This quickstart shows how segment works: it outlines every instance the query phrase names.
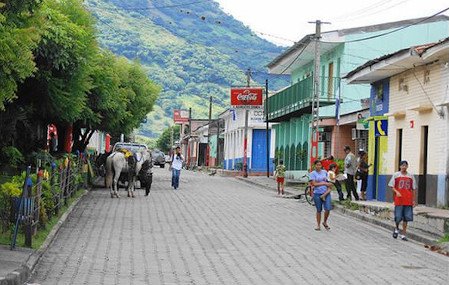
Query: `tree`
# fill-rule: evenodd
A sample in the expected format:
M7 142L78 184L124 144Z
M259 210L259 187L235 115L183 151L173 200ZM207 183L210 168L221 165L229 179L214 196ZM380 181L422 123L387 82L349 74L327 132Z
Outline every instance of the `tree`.
M37 0L16 1L12 0L2 0L0 3L0 89L0 111L5 109L5 103L10 102L16 98L16 93L18 88L18 84L34 73L36 67L34 60L33 51L37 46L40 37L40 33L39 29L36 25L39 17L36 15L35 10L39 5L41 1Z
M180 127L179 125L175 125L165 129L160 136L157 141L157 147L161 150L165 152L167 152L172 148L171 141L171 135L173 131L174 138L173 140L174 142L180 139Z
M74 150L84 150L95 130L102 130L112 134L129 133L136 128L151 110L160 91L159 87L149 80L145 70L136 62L131 62L124 58L119 58L107 51L100 49L97 43L93 17L85 8L82 0L0 0L0 96L0 109L6 109L0 118L1 129L8 127L13 135L8 135L5 141L0 141L0 146L10 142L19 141L25 142L22 146L27 152L46 145L46 126L50 123L56 124L58 128L59 145L63 145L64 133L73 125ZM10 115L20 114L20 120L12 120ZM4 124L14 124L9 127Z
M111 53L106 51L101 51L91 65L92 75L91 74L93 88L89 91L88 103L81 120L76 121L74 125L74 149L83 151L87 145L91 136L95 130L99 130L107 132L111 134L115 137L119 137L121 133L128 135L139 126L149 112L151 111L160 91L160 87L150 81L144 71L138 63L132 63L124 58L118 58Z

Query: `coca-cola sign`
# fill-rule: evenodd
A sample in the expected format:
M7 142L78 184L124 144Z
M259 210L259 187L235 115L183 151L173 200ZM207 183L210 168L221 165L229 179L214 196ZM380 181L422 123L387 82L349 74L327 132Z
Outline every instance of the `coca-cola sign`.
M261 108L263 101L263 88L254 88L246 87L248 88L242 87L244 88L231 88L231 106L235 108Z
M174 123L176 124L185 123L189 122L189 111L185 110L180 110L176 109L175 111L174 109Z

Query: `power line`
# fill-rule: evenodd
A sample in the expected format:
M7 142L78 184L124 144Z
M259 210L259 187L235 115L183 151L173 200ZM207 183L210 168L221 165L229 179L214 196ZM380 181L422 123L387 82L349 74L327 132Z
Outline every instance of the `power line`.
M372 9L366 9L365 12L358 13L354 13L355 15L346 19L343 21L334 21L337 22L343 22L352 21L363 17L367 17L378 14L393 8L402 4L411 0L404 0L397 3L390 3L393 1L388 0L386 3L382 4L383 5L376 6ZM382 9L382 6L387 3L392 4Z
M309 43L305 44L307 45L304 45L303 49L302 49L291 63L279 74L282 74L293 65L293 62L294 64L299 57L300 57L307 47L308 47Z
M321 43L347 43L358 42L372 39L388 35L410 27L416 25L417 25L428 20L441 14L449 10L449 7L446 8L428 17L415 22L411 24L406 25L402 27L400 27L391 31L380 34L367 37L363 38L346 41L340 42L331 42L321 41Z
M176 7L187 6L200 3L207 2L210 0L201 0L199 1L191 2L178 4L161 6L143 7L125 7L115 6L118 8L105 8L110 10L117 9L137 11L150 10L157 9L176 8Z
M442 116L442 113L436 107L436 106L431 99L429 95L425 89L423 85L417 76L415 70L414 71L415 65L413 68L409 68L409 67L391 63L388 64L399 68L396 69L402 70L406 69L407 70L411 70L412 73L415 79L418 83L420 87L420 88L427 98L427 100L431 103L432 107L437 113L440 116ZM359 56L354 56L360 58L372 61L375 63L377 63L381 61L377 59L370 59ZM352 57L353 55L345 54Z
M185 38L185 36L171 29L167 29L168 31L173 34L179 37L188 43L193 44L199 44L196 42L194 42ZM235 60L231 58L228 58L233 62L237 63L238 67L243 68L247 68L248 64L246 63L240 62ZM99 20L106 25L112 30L116 29L110 25L105 21L98 17ZM258 53L249 55L252 57L254 57L267 53L267 51L263 51ZM195 16L195 13L190 11L186 11L180 10L181 12L186 14ZM153 22L158 19L154 18L156 17L144 15L143 16L147 17L153 21ZM238 53L242 51L240 50L235 49L232 45L227 48L234 49L236 53ZM174 22L170 21L167 22L163 20L162 21L166 22L167 25L172 25L173 23ZM205 17L201 17L197 16L203 21L205 21L208 19ZM214 21L213 25L214 24L220 24L223 22L219 21ZM93 7L90 8L97 8L98 10L102 10L101 8ZM269 73L264 71L260 71L260 73ZM230 56L232 56L231 55L224 53L225 55ZM118 8L113 8L114 10L118 10ZM223 52L218 49L216 50L221 52ZM162 28L166 29L166 28L161 26L161 28Z
M360 9L350 12L348 12L339 16L338 16L331 20L332 21L337 21L338 23L338 19L346 18L349 15L359 14L359 12L361 12L369 10L376 7L379 7L391 1L392 0L380 0L382 1L375 2L375 3Z
M296 41L282 37L282 36L275 35L262 32L255 30L254 31L254 32L259 34L262 35L267 36L289 42L296 43Z

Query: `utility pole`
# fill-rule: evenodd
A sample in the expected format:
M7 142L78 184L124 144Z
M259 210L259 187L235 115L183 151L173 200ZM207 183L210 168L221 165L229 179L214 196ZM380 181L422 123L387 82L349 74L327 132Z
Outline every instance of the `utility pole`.
M170 147L169 154L171 154L173 149L174 141L174 129L176 125L174 125L170 127L171 131L170 132Z
M191 147L190 143L192 130L192 108L189 108L189 138L187 146L188 146L188 153L187 151L188 157L188 165L190 168L191 160L190 162L191 156Z
M243 163L243 177L247 178L248 176L247 154L247 145L248 129L248 125L249 109L246 109L245 112L245 118L244 137L244 144ZM249 67L246 73L247 79L247 87L250 87L251 73L251 71Z
M216 157L217 155L216 162L216 167L218 167L220 163L220 118L219 118L216 120L217 124L217 133L216 137L217 143L217 147L216 152L217 150Z
M266 131L266 149L267 153L266 156L267 170L266 174L269 179L270 174L269 170L270 164L270 146L269 141L270 143L270 138L269 134L270 134L269 130L268 113L268 79L266 79L265 86L266 99L265 100L265 111Z
M308 22L316 25L316 31L314 39L315 45L314 60L315 66L314 64L313 85L313 89L314 93L312 99L312 133L311 156L311 161L318 158L318 145L319 123L320 87L320 49L321 27L322 24L331 24L328 22L322 22L319 20L312 22Z
M209 166L210 164L210 136L211 126L212 108L212 96L210 96L209 101L209 118L208 116L209 121L208 128L207 143L206 154L207 152L206 161L206 166Z

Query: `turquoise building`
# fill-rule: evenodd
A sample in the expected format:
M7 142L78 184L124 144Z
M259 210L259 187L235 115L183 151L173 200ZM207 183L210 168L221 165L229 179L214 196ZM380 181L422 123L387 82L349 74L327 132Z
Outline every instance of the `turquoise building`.
M369 60L411 46L436 41L449 35L449 17L442 15L427 19L414 19L361 27L325 32L321 33L320 54L320 118L334 118L327 123L322 125L318 152L319 156L333 155L337 158L345 158L340 146L353 143L354 148L358 146L355 141L358 138L350 135L356 129L356 121L341 125L336 122L336 111L335 102L339 98L339 116L355 113L364 108L363 101L370 98L370 85L348 85L342 78L349 72ZM311 140L311 102L313 94L314 44L314 35L307 35L268 64L269 72L273 74L289 74L291 78L291 85L268 98L268 114L269 122L279 123L273 126L276 134L275 145L275 158L283 159L287 169L286 177L292 179L298 179L310 168Z

